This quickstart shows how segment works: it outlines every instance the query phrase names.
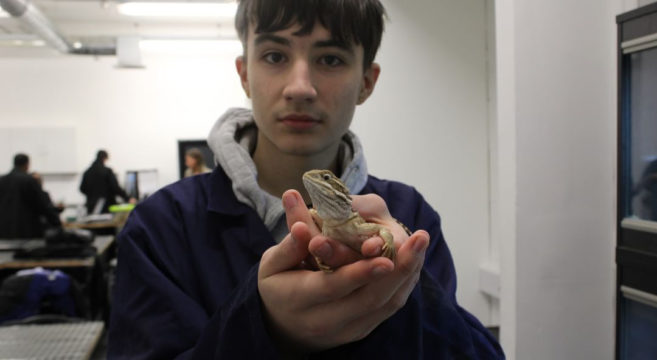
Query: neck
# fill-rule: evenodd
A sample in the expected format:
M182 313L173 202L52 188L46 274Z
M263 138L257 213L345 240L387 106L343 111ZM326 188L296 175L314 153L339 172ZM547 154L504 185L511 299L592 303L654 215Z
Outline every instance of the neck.
M253 156L253 160L256 166L258 173L258 183L261 188L274 196L281 197L286 190L294 189L300 192L306 204L310 204L311 200L302 182L302 176L306 171L314 169L327 169L337 173L337 165L338 143L334 149L328 149L317 154L311 155L303 155L284 153L279 150L268 141L264 139L264 136L259 135L257 144Z

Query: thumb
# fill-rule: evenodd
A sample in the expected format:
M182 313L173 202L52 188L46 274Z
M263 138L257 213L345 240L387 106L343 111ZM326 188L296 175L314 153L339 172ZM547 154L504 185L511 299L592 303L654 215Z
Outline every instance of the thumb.
M285 211L286 219L288 227L291 231L293 225L297 222L304 222L309 226L312 233L316 235L319 231L316 227L314 221L299 192L295 190L287 190L282 196L282 200Z
M261 259L258 276L259 279L263 279L278 273L292 269L299 265L309 254L308 247L311 237L310 231L305 223L297 222L292 227L292 231L284 238L282 242L266 250Z

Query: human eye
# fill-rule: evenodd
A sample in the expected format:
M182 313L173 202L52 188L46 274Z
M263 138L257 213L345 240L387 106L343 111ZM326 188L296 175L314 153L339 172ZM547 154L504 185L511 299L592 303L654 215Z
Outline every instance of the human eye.
M319 58L318 62L322 65L324 65L330 67L337 67L342 65L346 63L339 57L335 55L324 55Z
M276 51L272 51L264 54L262 58L266 62L270 64L277 64L281 63L285 60L285 56L281 53Z

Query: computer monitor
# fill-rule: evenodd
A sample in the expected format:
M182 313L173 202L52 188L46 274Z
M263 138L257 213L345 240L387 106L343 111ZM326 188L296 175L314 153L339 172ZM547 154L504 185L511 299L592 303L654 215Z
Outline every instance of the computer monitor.
M128 196L138 200L142 200L149 196L159 189L158 180L158 173L156 169L145 169L143 170L130 170L126 171L125 182L124 188Z
M124 189L128 196L132 198L139 199L138 173L137 171L127 171L125 178L125 184Z
M138 199L142 200L146 198L151 195L159 189L158 172L156 169L146 169L142 170L137 170L137 186L139 197Z

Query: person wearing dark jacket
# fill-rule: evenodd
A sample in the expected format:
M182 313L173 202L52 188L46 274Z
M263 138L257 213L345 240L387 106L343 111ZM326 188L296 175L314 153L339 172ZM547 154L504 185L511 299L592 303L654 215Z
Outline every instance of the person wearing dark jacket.
M86 197L86 202L85 204L88 214L92 214L99 201L103 201L100 213L108 213L110 206L116 204L116 197L118 196L122 198L126 201L134 202L134 199L129 198L128 194L119 186L117 179L112 169L105 166L105 163L109 157L105 150L98 150L96 159L88 169L84 173L79 189Z
M46 197L38 181L28 173L29 165L29 157L24 154L17 154L14 158L14 168L7 174L0 178L0 238L6 239L35 238L43 237L45 229L49 227L60 227L61 223L57 210Z
M236 69L253 109L229 109L214 125L207 140L218 164L212 173L189 177L163 188L135 207L120 235L108 341L108 359L446 359L502 360L505 356L497 341L476 318L458 305L456 298L456 276L452 258L442 233L440 217L413 187L397 182L379 179L369 174L360 140L349 128L356 106L365 102L373 91L381 68L374 60L383 29L384 8L378 0L240 0L235 24L245 52L236 59ZM365 219L385 227L394 235L396 259L380 256L383 240L377 236L366 239L358 253L334 238L323 236L307 207L312 202L302 183L302 174L311 169L328 169L338 176L352 195L352 208ZM315 259L335 270L329 273L317 270ZM399 222L413 232L408 234Z

